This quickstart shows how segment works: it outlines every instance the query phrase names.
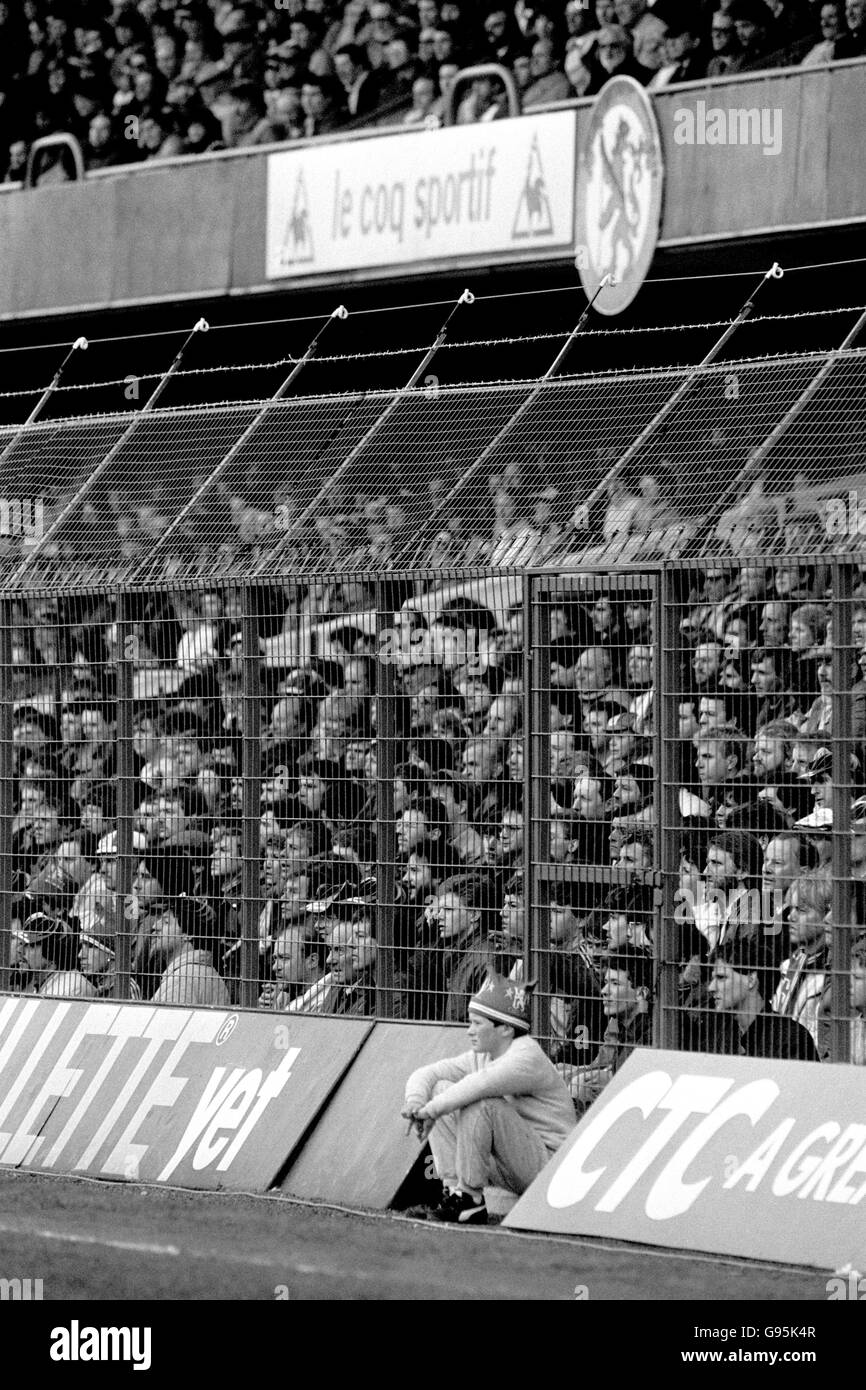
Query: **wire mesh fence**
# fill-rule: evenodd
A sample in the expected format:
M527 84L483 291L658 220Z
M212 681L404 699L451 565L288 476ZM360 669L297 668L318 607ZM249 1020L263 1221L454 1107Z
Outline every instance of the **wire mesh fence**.
M843 347L830 352L714 362L708 365L447 387L430 373L394 390L280 397L289 377L270 400L176 409L148 403L127 413L30 423L0 431L4 494L0 499L0 581L11 590L39 587L61 593L78 583L143 585L244 576L459 568L500 569L542 565L608 565L716 555L853 552L861 535L862 437L866 422L866 350Z
M7 595L0 600L0 960L3 988L47 997L130 998L147 1002L466 1022L469 999L491 968L534 993L534 1030L568 1079L579 1110L591 1101L634 1046L651 1045L827 1061L866 1061L866 566L839 557L788 556L479 573L475 570L163 584Z

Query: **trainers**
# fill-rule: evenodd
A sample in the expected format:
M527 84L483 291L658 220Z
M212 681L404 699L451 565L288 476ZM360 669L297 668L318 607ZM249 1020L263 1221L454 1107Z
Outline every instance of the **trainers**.
M488 1213L483 1199L477 1203L469 1194L458 1191L446 1194L442 1201L430 1214L430 1220L446 1223L456 1223L468 1225L480 1225L488 1223Z

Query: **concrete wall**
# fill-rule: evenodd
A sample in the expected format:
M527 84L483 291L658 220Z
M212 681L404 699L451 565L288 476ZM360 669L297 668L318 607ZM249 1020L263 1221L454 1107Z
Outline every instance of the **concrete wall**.
M85 182L0 194L0 318L200 298L282 287L282 281L265 282L266 154L245 151L89 176ZM669 246L866 220L866 143L861 136L866 104L866 64L855 63L684 86L655 98L667 166L661 244ZM683 109L699 113L701 101L706 109L756 109L772 114L782 139L778 155L766 155L760 146L679 145L673 137ZM367 139L401 139L401 135L372 131L343 142L348 160L357 160ZM583 102L575 106L579 149L593 103ZM476 140L478 127L467 127L466 141ZM292 285L318 283L315 275Z

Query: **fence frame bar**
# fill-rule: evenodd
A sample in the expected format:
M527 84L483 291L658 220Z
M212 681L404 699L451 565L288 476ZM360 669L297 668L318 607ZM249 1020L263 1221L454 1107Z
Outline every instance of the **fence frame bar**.
M115 596L115 615L117 624L118 652L116 675L116 815L117 849L115 966L114 997L121 1000L129 1000L132 959L132 933L139 919L136 900L132 896L134 871L133 838L136 780L134 775L133 722L134 676L137 638L132 631L130 595L119 587Z
M831 741L833 783L831 991L831 1061L838 1062L849 1061L851 1036L849 981L851 946L851 779L850 755L853 745L853 704L851 692L851 665L854 655L852 636L852 568L850 564L835 562L832 567L832 594L833 679Z
M376 801L376 1012L378 1018L394 1018L394 925L396 886L396 833L394 809L394 782L396 729L394 669L389 660L383 660L379 654L388 648L382 641L382 634L392 624L393 612L391 585L382 579L376 585L376 641L375 674L377 796Z
M12 656L12 630L14 615L14 599L4 595L0 600L0 990L9 990L11 981L12 867L12 829L14 813L15 779L15 751L13 743L13 714L14 690Z
M530 914L530 932L525 946L532 972L525 978L537 980L537 986L531 997L532 1033L539 1038L550 1038L550 997L549 882L539 869L549 860L550 784L550 698L542 682L550 670L550 616L549 589L527 574L524 580L524 604L529 596L529 610L524 612L524 664L525 696L531 713L529 738L524 734L524 784L530 791L524 820L524 836L529 832L529 884L524 883Z
M242 786L242 864L241 891L240 1006L255 1009L259 992L259 921L262 908L260 867L261 857L260 837L261 805L261 690L258 611L256 600L258 589L255 584L244 583L242 587L242 693L241 698Z
M674 585L676 571L664 565L658 575L653 616L655 633L654 650L654 673L655 693L653 705L654 729L653 739L656 759L654 836L657 849L656 865L661 875L661 913L656 922L655 949L658 994L653 1011L653 1040L656 1047L675 1049L678 1042L678 1019L676 1008L678 1000L677 931L674 916L675 877L677 856L673 847L674 828L679 818L678 789L672 778L671 752L678 734L676 645L679 634Z

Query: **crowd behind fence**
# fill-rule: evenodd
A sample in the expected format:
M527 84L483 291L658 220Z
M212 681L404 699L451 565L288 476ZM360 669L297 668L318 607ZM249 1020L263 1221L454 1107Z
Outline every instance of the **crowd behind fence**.
M462 572L85 591L0 598L0 986L16 993L465 1023L468 1000L491 967L533 991L535 1031L569 1080L578 1110L591 1100L638 1044L827 1061L866 1060L866 565L814 556L502 574Z
M865 532L861 437L866 424L866 349L849 346L866 323L866 310L850 306L857 319L834 350L663 369L448 387L416 384L394 390L301 396L178 410L155 405L185 347L140 411L24 423L0 432L4 495L0 500L0 583L15 591L21 582L64 591L74 573L82 583L177 583L204 577L231 584L234 576L435 569L612 566L715 554L780 556L794 552L856 552ZM407 460L424 460L413 474Z
M359 0L237 4L148 0L67 4L26 0L17 6L0 2L0 186L24 180L32 142L60 131L79 140L87 170L337 134L366 124L435 129L448 120L458 72L471 64L496 64L517 90L523 111L596 94L611 76L628 75L653 91L690 81L855 59L866 53L866 18L860 0L771 4L764 0L655 0L600 0L556 6L460 3L456 0ZM488 122L509 113L502 79L478 74L456 108L457 123ZM64 148L51 146L34 182L49 185L72 176Z

